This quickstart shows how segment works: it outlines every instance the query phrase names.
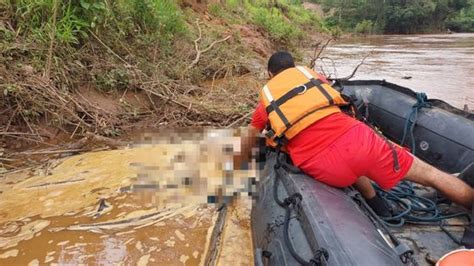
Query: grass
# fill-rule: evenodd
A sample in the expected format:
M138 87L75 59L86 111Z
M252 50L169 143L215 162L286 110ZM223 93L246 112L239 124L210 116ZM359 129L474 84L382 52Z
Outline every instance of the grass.
M301 39L303 35L301 30L299 28L285 20L285 18L281 12L278 8L273 8L269 9L264 7L250 7L250 11L252 15L252 19L255 24L261 27L267 31L273 39L275 41L281 41L287 43L295 42Z
M268 34L273 41L290 46L294 45L304 38L304 30L311 30L320 31L321 27L321 20L313 13L303 8L300 1L294 0L281 0L277 1L261 0L228 0L223 4L210 4L209 11L212 16L224 18L228 21L240 24L255 24Z
M186 31L184 20L180 9L174 1L168 0L135 0L131 1L123 0L114 1L94 0L18 0L12 8L8 8L11 25L16 25L17 32L20 36L29 37L41 42L49 42L50 34L54 29L56 39L60 44L75 45L83 43L91 37L89 31L93 31L98 34L104 34L108 32L116 32L123 37L140 34L147 35L152 35L165 44L172 40L176 34ZM53 13L57 8L56 19Z

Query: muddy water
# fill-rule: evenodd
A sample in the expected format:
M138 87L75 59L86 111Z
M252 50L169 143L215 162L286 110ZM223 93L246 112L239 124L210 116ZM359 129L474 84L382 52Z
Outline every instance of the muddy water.
M235 253L239 253L239 264L248 265L253 261L250 228L250 210L251 200L243 197L228 206L220 241L224 245L216 246L211 239L222 210L218 204L207 204L208 196L248 194L249 178L257 177L255 170L238 170L233 167L233 152L240 148L240 138L227 133L217 137L199 136L193 141L177 140L176 134L160 138L159 142L151 142L117 150L88 153L53 162L48 169L42 169L29 178L20 177L16 183L14 177L6 176L0 184L0 265L40 265L54 263L64 264L139 265L204 265L211 250L218 249L217 263L223 265L230 261L236 262Z
M324 59L324 65L321 61L317 64L324 67L325 72L341 78L349 75L357 64L369 53L371 53L353 79L382 79L419 91L426 92L430 98L437 98L442 99L455 106L463 108L465 104L474 110L474 34L447 34L443 35L417 35L401 36L397 35L381 36L359 37L339 40L327 49L323 56L333 60Z

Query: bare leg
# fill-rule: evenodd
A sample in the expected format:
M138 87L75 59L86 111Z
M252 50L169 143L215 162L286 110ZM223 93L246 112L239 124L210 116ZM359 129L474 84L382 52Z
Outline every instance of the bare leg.
M370 179L364 176L358 178L356 183L354 185L355 187L361 194L365 199L370 199L376 196L376 194L375 190L372 185Z
M471 209L474 199L474 189L456 177L441 171L433 167L417 158L416 157L413 163L405 178L407 180L427 186L433 187L439 191L448 199L469 209Z

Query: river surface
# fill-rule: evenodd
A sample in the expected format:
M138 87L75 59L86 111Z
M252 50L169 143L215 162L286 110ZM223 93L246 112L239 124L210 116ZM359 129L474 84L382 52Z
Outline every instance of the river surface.
M243 169L234 168L234 159L240 148L240 138L231 130L210 130L205 132L159 134L156 138L152 135L145 136L146 141L116 150L85 153L60 160L51 160L47 165L32 172L19 172L0 175L0 265L42 265L46 264L77 265L206 265L214 263L218 265L250 265L253 260L253 252L250 229L250 217L251 199L245 196L251 191L250 178L256 179L255 165L251 164ZM221 204L210 202L209 197L222 198L227 197L229 203L226 207Z
M353 79L384 79L390 82L410 88L416 91L428 93L429 98L441 99L457 107L462 108L467 104L471 110L474 109L474 34L445 34L441 35L390 35L363 37L346 38L331 44L322 56L329 58L317 63L319 68L323 67L325 73L339 78L348 76L367 54L365 62L359 69Z

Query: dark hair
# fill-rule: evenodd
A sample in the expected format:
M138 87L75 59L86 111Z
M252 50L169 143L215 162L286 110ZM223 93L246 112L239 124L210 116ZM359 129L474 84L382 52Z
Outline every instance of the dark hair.
M276 75L281 72L289 68L295 67L295 64L293 58L290 53L282 51L273 54L270 58L268 62L268 71L274 75Z

